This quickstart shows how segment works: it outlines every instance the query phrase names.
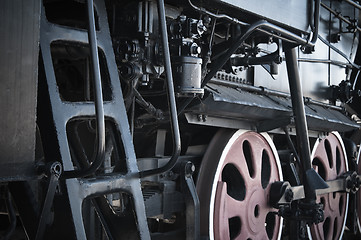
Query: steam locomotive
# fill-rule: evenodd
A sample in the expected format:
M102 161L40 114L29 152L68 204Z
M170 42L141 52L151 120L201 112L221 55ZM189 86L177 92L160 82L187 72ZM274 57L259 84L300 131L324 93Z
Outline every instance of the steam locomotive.
M189 240L268 239L348 239L359 236L361 229L361 164L360 160L361 122L361 51L359 15L361 4L354 0L252 0L4 0L0 8L0 232L3 239L185 239Z

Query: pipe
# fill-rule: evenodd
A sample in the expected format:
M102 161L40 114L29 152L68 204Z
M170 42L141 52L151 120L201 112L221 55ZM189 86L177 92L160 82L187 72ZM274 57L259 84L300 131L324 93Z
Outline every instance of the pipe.
M96 139L97 143L96 148L96 152L97 153L93 154L91 164L88 168L84 169L69 171L64 172L63 177L66 178L84 177L93 174L102 164L104 160L105 146L105 121L103 103L102 88L100 70L98 50L96 35L95 23L94 16L94 9L93 0L87 0L88 24L88 38L90 50L90 54L93 73L94 99L95 104L96 124Z
M244 26L249 26L250 24L243 22L237 19L225 14L216 14L209 11L204 8L200 7L198 7L191 2L191 0L188 0L189 3L192 8L201 13L206 14L217 19L225 19L231 22ZM274 37L276 37L282 40L287 41L291 43L296 43L288 39L284 38L280 36L277 36L263 29L258 29L259 31L270 35ZM318 31L318 25L317 27L317 33ZM318 1L320 0L315 0ZM308 42L307 44L309 44ZM316 35L317 37L317 34Z
M287 140L287 142L289 146L291 149L292 153L293 153L296 160L296 161L301 169L302 172L303 170L303 166L301 161L300 160L299 156L293 143L291 137L287 128L288 127L284 127L283 129L285 133Z
M168 38L166 20L165 11L164 0L157 0L158 6L158 12L160 24L161 38L163 46L163 52L165 67L165 71L167 83L168 91L168 98L170 109L171 123L171 127L173 134L173 153L169 161L162 167L145 171L139 172L139 176L142 178L163 173L173 168L177 161L180 154L181 148L181 142L179 129L177 112L175 96L171 65Z
M260 20L249 26L249 27L246 32L242 35L238 37L238 38L235 42L227 51L215 64L211 71L207 74L203 81L200 87L204 87L224 64L228 61L231 56L243 43L253 32L260 28L277 32L282 35L286 36L291 39L296 41L302 44L310 46L314 46L313 44L295 34L288 31L268 22L264 20Z
M133 89L133 92L136 98L135 99L136 102L146 110L146 111L157 119L161 120L164 118L163 113L160 109L156 109L151 103L145 100L139 92L135 89Z
M348 19L343 16L339 13L335 11L324 3L321 3L321 6L327 10L331 13L337 18L341 20L347 24L350 25L352 25L352 22ZM356 29L360 32L361 32L361 28L357 26L356 25Z
M325 59L321 59L303 58L298 58L299 63L300 62L317 63L331 64L334 65L341 67L348 68L352 68L353 66L351 64L344 62L332 60Z
M285 51L286 63L289 81L289 85L290 89L292 106L296 128L297 141L299 149L300 157L302 163L303 169L303 177L304 181L305 197L306 201L313 202L316 200L316 194L315 189L311 188L306 176L306 172L312 169L311 163L310 152L310 147L308 135L308 131L303 98L302 91L302 87L298 70L296 52L297 48L287 48Z
M361 66L358 65L354 63L348 58L346 54L342 52L337 48L331 44L325 39L323 38L319 35L318 37L321 41L322 42L333 50L340 55L349 62L351 66L357 69L360 69L361 67Z
M258 65L275 63L279 64L282 62L282 58L279 54L278 51L259 57L235 57L231 59L231 62L232 66L241 66Z
M318 35L319 30L319 26L320 10L320 0L315 0L315 4L314 17L314 28L312 32L313 32L311 41L310 42L314 45L316 43Z
M212 50L213 42L215 34L215 30L217 19L214 19L212 24L212 28L209 41L208 50L206 56L204 57L202 69L202 76L206 76L205 75L207 71L207 66L210 60L211 60Z
M360 10L361 10L361 5L356 3L357 2L355 2L351 0L342 0L349 4Z
M216 14L209 11L204 8L200 7L198 7L191 2L191 0L188 0L189 3L192 8L204 14L206 14L217 19L225 19L231 22L245 26L247 26L250 24L241 21L235 18L233 18L225 14Z

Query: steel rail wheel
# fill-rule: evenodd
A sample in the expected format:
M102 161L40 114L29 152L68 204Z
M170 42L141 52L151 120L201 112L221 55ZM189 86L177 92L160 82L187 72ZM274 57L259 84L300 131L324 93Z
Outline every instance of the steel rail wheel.
M332 132L325 138L316 142L313 148L312 155L312 164L314 168L324 180L333 180L344 173L348 171L348 166L346 152L340 135L336 132ZM348 194L346 193L335 192L317 196L317 202L321 202L324 206L324 221L316 225L312 225L309 230L309 234L312 239L341 239L343 234L347 216L348 204Z
M356 199L357 217L357 222L359 230L360 233L361 231L361 190L359 190L356 194ZM358 165L357 170L358 174L361 174L361 163L360 159L361 155L361 149L360 147L357 158L357 163Z
M282 180L282 176L279 159L275 148L270 137L266 134L260 134L255 132L247 131L220 130L215 136L209 146L202 162L197 182L197 190L199 195L201 210L201 232L202 236L209 236L210 239L222 240L235 239L279 239L281 234L282 219L276 215L277 210L269 206L268 202L270 191L271 182Z

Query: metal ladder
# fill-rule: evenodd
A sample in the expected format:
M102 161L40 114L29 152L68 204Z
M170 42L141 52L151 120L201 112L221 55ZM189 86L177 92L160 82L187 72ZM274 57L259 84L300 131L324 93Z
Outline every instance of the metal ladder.
M98 46L104 53L106 65L109 75L112 100L104 102L103 107L105 117L113 121L121 137L125 154L125 159L127 170L125 174L116 173L88 178L70 178L65 180L67 189L71 212L73 218L75 231L77 239L86 239L86 233L83 221L82 210L82 204L84 199L119 191L127 192L132 198L140 239L150 239L142 193L135 153L125 108L114 54L108 24L105 3L101 0L95 0L94 6L98 14L99 29L96 34ZM67 123L72 119L77 118L85 118L94 117L96 113L95 110L94 102L68 102L61 99L57 85L51 53L51 44L56 41L70 42L84 44L88 44L88 32L85 30L67 27L52 23L47 20L43 6L41 17L41 35L40 39L41 55L43 60L45 76L47 85L47 91L49 95L52 118L57 138L58 149L64 171L70 171L74 170L73 163L71 157L66 130ZM121 224L117 227L121 228Z

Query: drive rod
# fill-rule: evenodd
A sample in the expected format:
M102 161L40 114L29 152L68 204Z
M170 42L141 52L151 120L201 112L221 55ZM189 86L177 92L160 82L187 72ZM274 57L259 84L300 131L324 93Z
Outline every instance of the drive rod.
M303 169L303 180L304 184L305 198L306 202L315 202L316 198L316 194L315 189L311 188L310 184L307 180L307 172L312 170L310 155L310 147L308 135L308 131L303 99L302 91L302 87L301 83L297 64L296 51L297 48L287 48L285 51L286 63L289 81L289 85L291 97L293 111L296 128L297 142L300 157Z

